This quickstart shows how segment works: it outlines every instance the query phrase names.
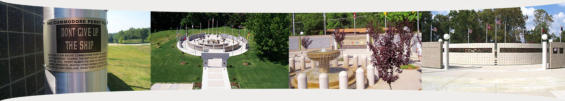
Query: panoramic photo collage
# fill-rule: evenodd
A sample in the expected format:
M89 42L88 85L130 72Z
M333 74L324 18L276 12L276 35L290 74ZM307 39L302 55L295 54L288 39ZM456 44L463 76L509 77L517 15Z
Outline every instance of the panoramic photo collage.
M434 11L375 12L319 13L224 13L202 12L171 12L83 9L30 6L0 2L0 100L17 97L36 95L93 92L120 91L203 90L258 89L319 89L398 90L511 94L552 97L565 93L565 42L561 42L565 23L565 5L557 4L504 8Z

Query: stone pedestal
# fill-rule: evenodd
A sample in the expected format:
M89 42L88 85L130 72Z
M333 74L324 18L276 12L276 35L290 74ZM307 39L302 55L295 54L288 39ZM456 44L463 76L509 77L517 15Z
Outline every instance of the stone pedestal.
M328 74L326 73L320 73L318 80L319 78L319 88L322 89L329 89L329 81Z
M298 74L297 77L298 85L298 89L307 89L307 78L305 73L303 72L302 72Z
M365 77L364 79L364 72L362 68L358 68L356 71L356 78L355 76L356 80L356 89L363 89L365 88L364 81Z
M339 89L347 89L348 85L348 80L347 71L341 71L338 76L339 76Z

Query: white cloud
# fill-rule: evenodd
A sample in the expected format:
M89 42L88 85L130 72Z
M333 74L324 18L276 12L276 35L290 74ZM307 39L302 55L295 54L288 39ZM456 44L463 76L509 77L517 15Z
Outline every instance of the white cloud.
M443 10L441 11L436 11L436 14L443 15L448 15L450 11L448 10Z
M560 6L561 6L565 7L565 1L562 2L557 4Z
M560 36L561 28L560 30L561 26L565 25L565 14L564 12L560 12L551 16L553 16L553 18L554 22L551 24L549 30L550 28L550 32L549 32L550 34L553 33L557 35L558 36Z
M523 15L527 16L529 18L526 21L526 29L529 29L530 30L534 28L535 26L533 21L534 17L534 14L535 8L531 7L520 7L521 10Z
M472 9L473 11L478 12L483 11L483 9L481 9L475 8L477 9Z

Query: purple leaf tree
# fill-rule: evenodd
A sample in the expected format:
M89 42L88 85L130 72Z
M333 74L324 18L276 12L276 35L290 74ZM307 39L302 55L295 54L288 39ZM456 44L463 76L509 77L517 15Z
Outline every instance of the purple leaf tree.
M345 34L344 30L342 31L341 32L339 28L336 28L334 34L333 32L334 39L336 42L339 48L342 48L342 44L344 43L342 43L345 38Z
M302 37L301 41L301 45L306 49L308 49L308 48L312 42L314 40L312 40L308 37Z
M369 47L372 52L372 59L371 64L377 68L378 76L390 86L388 87L392 90L391 83L396 81L399 78L397 73L402 73L400 66L409 64L410 60L410 54L411 40L413 36L410 32L411 25L408 21L404 21L393 26L388 27L384 34L379 34L376 28L374 27L372 22L368 24L369 29L369 33L371 37L374 41L372 44L368 43Z

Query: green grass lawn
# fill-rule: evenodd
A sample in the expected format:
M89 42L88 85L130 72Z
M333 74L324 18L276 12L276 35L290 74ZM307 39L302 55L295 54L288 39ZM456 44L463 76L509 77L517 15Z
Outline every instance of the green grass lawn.
M149 90L151 77L150 76L150 51L149 45L109 45L108 48L108 82L110 90L114 91L135 90Z
M151 55L151 71L152 83L161 82L201 82L202 70L202 61L200 57L182 53L175 47L176 43L176 30L159 31L152 34L151 41L152 48ZM266 60L261 60L256 56L257 52L254 48L255 43L250 39L250 50L244 54L232 57L228 61L228 71L231 82L238 82L242 88L288 88L288 65L276 64ZM228 27L221 27L219 28L214 28L199 30L200 29L187 30L191 33L208 32L210 33L215 32L221 32L237 36L238 35L246 35L247 31L239 29L232 29ZM251 64L247 66L243 66L243 62L247 62ZM179 33L185 33L184 30Z

